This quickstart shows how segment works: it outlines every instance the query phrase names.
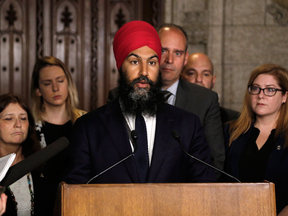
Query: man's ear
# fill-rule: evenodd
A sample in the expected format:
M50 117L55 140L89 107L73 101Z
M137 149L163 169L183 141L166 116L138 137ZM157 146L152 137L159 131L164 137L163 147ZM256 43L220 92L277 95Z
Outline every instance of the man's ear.
M188 61L189 54L187 50L186 52L184 61L184 65L186 65Z
M35 91L37 96L41 97L42 95L38 87Z

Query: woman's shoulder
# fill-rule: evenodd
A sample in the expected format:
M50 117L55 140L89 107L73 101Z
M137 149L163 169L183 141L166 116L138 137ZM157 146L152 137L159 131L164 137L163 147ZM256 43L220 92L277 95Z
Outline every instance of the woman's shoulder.
M78 109L74 109L73 111L75 115L75 117L76 119L87 113L86 111Z

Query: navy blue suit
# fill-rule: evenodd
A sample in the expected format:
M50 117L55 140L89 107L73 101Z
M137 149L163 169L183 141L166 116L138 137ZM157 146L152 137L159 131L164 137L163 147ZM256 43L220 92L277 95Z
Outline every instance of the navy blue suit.
M209 163L210 163L210 155L209 148L205 140L203 129L197 116L175 107L167 104L163 104L163 109L157 111L155 138L152 159L148 176L148 182L159 183L188 182L211 182L215 181L215 175L212 169L192 159L185 155L178 143L173 137L171 132L173 129L178 131L181 141L189 153ZM64 180L68 183L85 183L94 176L130 154L132 152L125 123L125 119L120 108L118 98L108 104L93 111L79 118L74 125L72 133L69 153L71 166L67 175ZM92 183L139 183L136 165L132 157L95 179Z
M282 136L276 139L275 145L268 162L265 174L265 180L272 182L275 184L277 213L279 213L288 203L288 148L284 148L284 140ZM239 166L239 160L244 150L250 136L253 127L253 124L248 131L233 141L231 145L227 150L225 166L225 171L239 179L239 174L238 170ZM225 128L225 141L228 146L230 136L228 131L229 129L229 124Z
M217 93L210 90L201 86L179 79L179 83L177 91L176 96L175 106L192 113L198 116L203 127L207 142L210 148L212 164L221 170L223 170L225 158L225 150L224 145L223 130L219 108L218 97ZM108 100L111 101L118 97L118 87L109 91ZM216 176L219 177L220 173L216 171Z

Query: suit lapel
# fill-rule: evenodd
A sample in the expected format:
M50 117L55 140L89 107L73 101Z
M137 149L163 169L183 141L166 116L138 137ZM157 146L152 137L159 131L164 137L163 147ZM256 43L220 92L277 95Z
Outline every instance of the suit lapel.
M103 124L106 128L109 136L121 159L126 157L132 153L132 152L129 140L128 134L125 123L125 119L122 113L119 102L118 100L114 100L113 102L107 104L107 108L105 112L104 113L100 113L100 118ZM127 172L131 178L131 182L139 182L139 180L135 163L131 163L131 162L133 158L131 158L123 162L127 170Z
M185 110L189 109L188 108L188 104L189 106L188 102L189 100L187 92L189 91L189 89L185 84L185 82L180 79L179 78L179 82L177 90L176 97L175 106Z
M171 140L172 139L171 130L173 128L174 122L175 117L173 112L169 112L169 105L165 106L165 112L161 111L157 111L155 137L153 151L152 159L149 172L148 181L149 182L157 182L157 176L159 175L160 171L168 150L170 146Z

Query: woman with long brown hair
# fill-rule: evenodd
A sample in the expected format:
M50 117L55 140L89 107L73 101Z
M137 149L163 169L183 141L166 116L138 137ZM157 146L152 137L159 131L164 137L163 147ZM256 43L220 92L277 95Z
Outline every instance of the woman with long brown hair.
M5 94L0 96L0 157L13 153L17 154L12 165L14 165L23 160L40 149L40 145L35 132L35 125L33 117L28 107L21 99L21 98L12 94ZM5 192L8 197L6 212L4 215L42 215L40 212L43 206L41 205L42 187L40 172L35 171L30 173L29 173L18 180L8 187L7 187Z
M225 131L225 141L228 147L227 152L225 166L225 171L236 177L242 182L262 182L265 180L275 183L276 193L277 213L281 212L288 204L288 112L287 94L288 88L288 71L283 67L273 64L264 64L252 71L248 83L240 116L237 120L226 126Z

